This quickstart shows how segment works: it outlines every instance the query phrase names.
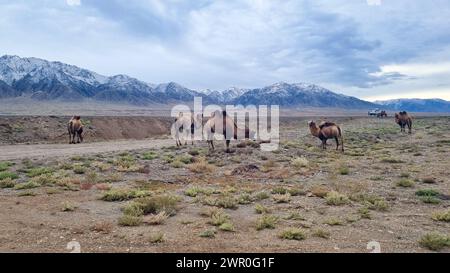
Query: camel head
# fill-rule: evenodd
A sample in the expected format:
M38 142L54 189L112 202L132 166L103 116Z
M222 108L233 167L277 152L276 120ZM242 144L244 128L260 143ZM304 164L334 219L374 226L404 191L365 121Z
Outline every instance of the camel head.
M320 132L320 129L314 121L309 121L308 124L310 131L313 136L318 136Z
M317 127L316 123L312 120L308 122L308 126L311 128Z

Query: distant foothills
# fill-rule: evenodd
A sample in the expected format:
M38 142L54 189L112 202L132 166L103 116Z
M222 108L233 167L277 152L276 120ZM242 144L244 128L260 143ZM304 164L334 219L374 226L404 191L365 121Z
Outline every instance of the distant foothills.
M59 62L52 62L36 58L23 58L16 56L5 55L0 58L0 100L10 98L25 98L43 101L92 100L102 102L137 105L142 106L154 104L171 104L183 102L192 102L194 97L202 97L204 103L224 104L261 105L271 105L275 104L285 107L319 107L350 109L365 109L380 108L392 110L402 110L416 112L450 112L450 102L439 99L401 99L385 101L369 102L357 98L336 93L314 84L298 83L291 84L282 82L265 87L252 89L232 88L223 91L209 90L200 91L187 88L174 82L159 84L153 84L144 82L126 75L106 76L81 68Z

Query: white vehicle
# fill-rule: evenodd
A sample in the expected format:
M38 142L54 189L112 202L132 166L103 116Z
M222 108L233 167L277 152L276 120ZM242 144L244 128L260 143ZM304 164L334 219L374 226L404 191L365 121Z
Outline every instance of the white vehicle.
M370 116L378 116L378 114L382 111L378 108L371 110L368 112L369 117Z

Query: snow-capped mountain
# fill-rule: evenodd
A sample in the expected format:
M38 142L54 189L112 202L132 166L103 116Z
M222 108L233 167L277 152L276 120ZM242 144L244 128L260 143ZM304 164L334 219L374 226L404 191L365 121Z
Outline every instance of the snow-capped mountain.
M395 100L377 101L375 103L382 105L387 108L393 109L394 110L416 112L450 112L450 102L440 99L393 99Z
M21 58L17 56L3 55L5 56L0 57L0 79L10 85L27 77L30 77L34 83L50 78L54 79L67 84L73 81L81 81L91 85L96 85L104 83L108 80L108 77L103 76L85 69L82 69L75 66L66 64L59 62L50 62L42 59L34 58Z
M225 103L230 102L237 98L241 96L245 93L251 89L244 89L236 87L231 87L222 91L212 90L208 89L202 92L211 98L213 98L219 103Z
M59 62L52 62L36 58L23 58L5 55L0 58L0 99L15 97L28 97L39 100L82 100L87 99L117 103L125 103L143 105L155 103L167 104L181 102L192 103L194 97L202 97L204 103L225 104L262 105L260 104L271 105L275 104L288 107L304 106L315 107L331 107L351 109L365 109L383 106L387 109L394 109L410 111L421 111L450 112L450 103L442 100L398 100L373 103L336 93L314 84L298 83L291 84L282 82L261 88L245 89L234 87L221 91L212 90L198 91L187 88L174 82L164 83L159 85L144 82L126 75L106 76L81 68Z
M323 107L350 108L361 108L374 107L374 104L357 98L335 93L316 85L303 83L288 84L288 83L281 82L259 89L254 89L246 92L234 100L232 101L237 104L253 104L257 105L264 104L275 104L287 106L300 106Z

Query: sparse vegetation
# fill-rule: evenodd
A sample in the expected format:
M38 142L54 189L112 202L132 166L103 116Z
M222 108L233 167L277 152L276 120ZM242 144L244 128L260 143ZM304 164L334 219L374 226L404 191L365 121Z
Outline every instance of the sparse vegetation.
M219 226L230 221L230 216L227 214L222 210L213 210L211 214L209 223L215 226Z
M274 229L278 221L278 217L277 217L273 215L266 214L264 215L263 215L259 218L258 219L256 223L256 228L257 230L270 229Z
M207 162L205 158L203 157L202 157L198 159L193 163L188 165L188 167L191 172L198 173L208 173L213 171L215 167Z
M142 222L142 217L134 216L125 214L119 218L118 223L119 225L124 226L139 226Z
M404 178L402 179L400 179L396 184L397 186L406 188L411 187L413 187L415 184L413 180Z
M158 157L156 153L151 151L143 153L141 158L144 160L153 160L157 158Z
M329 239L330 237L330 232L327 231L322 229L318 229L316 230L311 234L315 237L317 237L325 239Z
M331 226L337 226L344 225L343 221L337 218L333 217L332 218L328 218L324 223Z
M361 217L361 218L366 219L372 219L372 218L369 208L365 207L358 209L358 212Z
M165 241L165 237L164 233L160 232L158 232L149 236L149 242L155 244L163 243Z
M171 195L157 195L159 196L144 197L136 200L132 202L130 206L134 207L134 209L129 208L130 211L134 210L135 212L142 211L142 214L157 214L163 212L165 212L166 215L171 216L175 215L178 209L179 197Z
M298 220L302 221L306 219L299 213L297 212L291 212L289 215L284 218L284 219L289 220Z
M14 163L8 162L0 162L0 172L6 171L9 170L10 167L14 165Z
M143 220L144 223L151 225L160 225L164 223L168 218L170 216L164 211L162 211L156 214L146 215Z
M219 226L219 230L230 232L233 232L234 230L234 225L230 222L226 222L224 223Z
M55 171L51 168L45 167L39 167L37 168L32 168L27 170L27 176L29 177L33 177L40 176L44 174L50 174L54 172Z
M7 179L0 180L0 188L12 188L17 184L10 178L5 178Z
M115 201L124 201L136 198L143 197L147 196L151 194L149 191L132 189L112 189L106 192L105 192L101 198L101 200L114 202Z
M66 212L74 211L75 210L75 206L71 203L66 201L62 203L62 206L61 211Z
M279 234L279 236L281 239L292 240L304 240L306 237L306 235L304 231L300 229L296 228L290 228L283 231Z
M450 238L449 236L434 232L435 233L429 233L423 236L419 241L419 243L422 247L427 248L434 251L438 251L450 246Z
M328 188L324 186L313 186L311 189L311 193L315 196L323 198L325 198L327 195L331 190Z
M276 203L289 203L291 200L291 195L288 193L284 194L276 194L272 195L273 201Z
M30 182L16 184L14 187L15 190L20 190L36 188L41 186L41 185L33 181L28 181Z
M302 157L297 157L291 161L291 166L292 166L297 169L303 168L308 166L309 165L309 161L306 158Z
M350 201L348 197L346 195L342 194L339 193L335 191L332 191L326 194L325 199L328 205L338 206L348 204Z
M73 168L73 172L76 174L84 174L87 170L87 168L81 165L75 165Z
M0 181L2 180L9 179L14 180L20 177L16 174L17 173L6 171L2 171L4 172L0 172Z
M258 214L263 214L270 213L270 209L266 207L261 204L256 204L255 207L255 212Z
M348 175L350 171L348 167L346 166L340 166L338 170L339 174L344 175Z
M432 218L433 220L445 222L450 222L450 209L447 210L433 213Z
M264 191L263 191L256 193L254 196L254 200L258 200L259 201L270 198L270 194Z
M440 193L438 191L431 189L423 189L421 190L420 190L415 193L420 199L423 203L432 204L438 204L441 202L439 198L438 197Z
M210 230L206 230L200 233L199 236L205 238L214 238L216 233L217 232L213 229L208 229Z

